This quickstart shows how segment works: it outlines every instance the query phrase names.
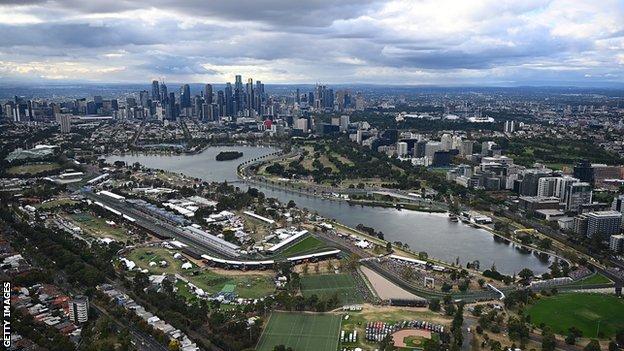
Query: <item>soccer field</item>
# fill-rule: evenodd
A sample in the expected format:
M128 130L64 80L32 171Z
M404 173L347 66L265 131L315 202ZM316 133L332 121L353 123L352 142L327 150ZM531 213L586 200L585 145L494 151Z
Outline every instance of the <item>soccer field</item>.
M327 298L336 293L341 303L362 303L362 298L356 288L355 278L349 274L321 274L317 275L306 275L301 277L301 289L302 293L306 298L314 294L321 298Z
M559 334L566 335L569 328L574 326L582 331L584 337L595 338L598 332L604 337L611 337L618 328L624 328L624 301L612 295L580 293L562 293L555 296L540 299L529 308L528 312L534 325L546 324Z
M297 351L336 351L338 346L341 321L341 315L304 313L290 312L273 312L261 336L256 351L272 351L276 345L283 345Z

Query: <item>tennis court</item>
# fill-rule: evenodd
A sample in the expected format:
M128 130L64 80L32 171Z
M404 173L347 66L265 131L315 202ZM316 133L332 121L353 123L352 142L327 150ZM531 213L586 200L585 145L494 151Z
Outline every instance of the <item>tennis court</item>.
M282 312L273 312L269 319L256 348L257 351L273 351L274 347L278 345L283 345L298 351L334 351L338 348L341 319L340 315L314 313Z

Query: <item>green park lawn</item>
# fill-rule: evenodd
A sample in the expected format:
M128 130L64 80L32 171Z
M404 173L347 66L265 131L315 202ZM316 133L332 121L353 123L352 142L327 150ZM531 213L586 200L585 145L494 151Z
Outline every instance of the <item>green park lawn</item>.
M603 275L599 273L597 273L573 283L572 285L589 285L608 284L613 282L610 279Z
M68 205L73 205L79 202L76 201L68 198L61 198L63 199L58 199L45 202L37 205L36 207L39 209L44 210L48 210L53 209L57 207Z
M119 241L125 241L129 239L129 237L124 229L118 226L112 226L106 223L104 219L96 217L88 213L80 213L78 214L71 214L70 217L74 223L83 229L86 233L99 238L110 238ZM115 222L119 224L119 221Z
M624 328L624 300L611 295L580 293L562 293L555 296L543 298L537 301L528 309L528 313L531 317L533 324L539 327L542 323L550 327L558 334L567 335L569 328L575 327L582 331L583 337L594 338L608 338L614 335L617 329Z
M275 286L270 276L260 275L237 274L233 270L231 275L226 275L218 274L208 269L202 269L194 265L192 269L184 270L181 268L183 261L172 258L175 252L162 247L145 247L143 248L138 248L129 253L127 258L136 263L140 268L149 270L149 274L179 274L187 279L196 286L211 294L221 291L226 285L230 285L234 286L234 290L241 298L259 298L272 294L275 290ZM180 289L180 294L188 298L191 294L185 289ZM160 267L160 261L167 261L167 267ZM149 266L149 262L156 262L157 266Z

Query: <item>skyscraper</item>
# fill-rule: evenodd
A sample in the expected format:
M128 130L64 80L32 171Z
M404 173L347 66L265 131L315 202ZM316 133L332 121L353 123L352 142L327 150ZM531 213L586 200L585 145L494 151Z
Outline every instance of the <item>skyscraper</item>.
M264 113L263 109L264 101L264 85L260 80L256 81L256 87L254 92L255 94L255 99L254 108L259 115L265 114Z
M219 114L218 112L219 117L225 116L225 103L224 92L221 90L219 90L217 94L217 103Z
M180 103L180 107L182 108L186 108L191 107L191 102L190 87L188 84L184 84L181 89Z
M166 118L169 120L175 121L177 116L177 112L175 100L175 95L172 91L169 95L167 103L166 112Z
M206 84L204 90L204 99L207 104L212 104L213 100L213 89L211 84Z
M234 97L234 114L238 114L243 108L243 91L242 78L239 74L235 76Z
M233 116L234 114L234 109L233 92L231 83L227 82L226 85L224 92L225 102L225 115L228 116Z
M245 107L248 111L248 112L251 116L251 110L254 109L255 103L253 81L253 79L249 77L246 86L246 103Z
M61 133L65 134L70 133L71 129L71 115L69 114L61 114L59 118L60 122L60 127Z
M140 100L139 98L140 105L141 107L145 107L144 108L149 106L149 93L147 90L143 90L139 92Z
M160 101L164 101L168 99L168 93L166 84L163 82L160 87L160 94L161 96Z
M151 99L154 101L160 101L161 98L159 86L159 82L157 80L153 80L152 82Z

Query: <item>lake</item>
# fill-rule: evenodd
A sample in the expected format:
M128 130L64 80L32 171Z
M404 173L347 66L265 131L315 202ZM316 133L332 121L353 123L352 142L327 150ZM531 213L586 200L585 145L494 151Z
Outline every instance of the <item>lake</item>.
M386 240L406 243L415 251L425 251L432 257L452 263L458 260L463 267L468 262L479 260L482 271L495 265L499 272L510 275L518 272L524 268L528 268L539 274L547 271L550 262L517 247L512 243L496 238L486 230L474 228L462 223L450 222L446 214L434 214L389 208L353 206L341 201L334 201L308 195L304 195L284 190L254 185L265 193L267 197L274 197L285 203L292 200L300 207L316 212L322 216L335 219L343 224L353 227L360 223L383 232ZM208 148L201 153L192 155L153 155L129 154L121 156L113 155L106 158L108 162L120 160L130 164L138 162L147 167L177 172L209 181L238 181L236 170L240 163L275 152L275 148L251 146L220 146ZM215 157L220 152L229 150L243 152L243 158L227 161L216 161ZM246 188L245 184L236 184L242 188Z

